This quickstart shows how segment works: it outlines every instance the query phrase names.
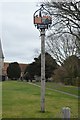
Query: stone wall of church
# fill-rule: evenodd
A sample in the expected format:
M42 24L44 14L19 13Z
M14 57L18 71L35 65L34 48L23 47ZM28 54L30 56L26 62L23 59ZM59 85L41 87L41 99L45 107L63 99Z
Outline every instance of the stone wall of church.
M2 73L4 60L1 58L0 59L0 82L2 79Z
M2 75L3 63L4 62L2 58L0 58L0 75Z

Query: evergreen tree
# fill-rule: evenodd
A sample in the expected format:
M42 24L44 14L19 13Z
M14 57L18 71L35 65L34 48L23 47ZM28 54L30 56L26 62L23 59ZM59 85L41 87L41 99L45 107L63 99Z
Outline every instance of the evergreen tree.
M25 77L27 80L27 75L32 76L30 77L34 79L34 77L35 75L40 76L41 76L41 53L38 58L34 58L35 62L32 63L26 68L25 73L27 73ZM52 58L50 54L46 53L45 54L45 77L46 79L51 77L53 73L53 72L57 67L58 66L55 60L55 59Z
M18 63L16 62L12 62L14 63L10 63L7 69L7 72L8 78L13 79L19 79L21 74L21 69Z

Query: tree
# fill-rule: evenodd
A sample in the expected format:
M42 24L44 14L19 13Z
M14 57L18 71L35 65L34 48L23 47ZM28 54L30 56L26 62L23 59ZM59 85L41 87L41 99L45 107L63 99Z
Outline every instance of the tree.
M30 75L34 80L34 76L36 76L34 75L41 76L41 54L37 57L39 58L34 58L35 62L32 63L26 68L25 73L27 73L26 76L27 78L27 74ZM55 60L55 59L52 58L50 54L46 53L45 54L45 75L46 79L52 76L52 74L54 70L55 69L56 69L58 65L57 64Z
M45 75L46 79L51 77L53 73L54 70L57 69L58 66L55 60L56 59L53 59L49 53L46 53L45 57L46 55L45 60Z
M53 24L50 32L46 41L47 41L48 49L52 55L56 58L57 62L61 63L60 64L68 57L72 55L76 55L80 57L80 11L79 4L80 6L80 1L77 2L76 0L65 1L59 2L61 1L57 2L59 1L55 2L54 0L49 2L44 3L48 8L50 11L53 17L52 16L53 20Z
M80 77L80 59L76 56L73 55L69 57L64 61L63 65L68 73L68 76L72 78Z
M56 80L64 83L64 84L75 85L77 85L79 83L80 77L80 60L77 56L73 55L71 56L70 56L64 61L63 65L58 68L58 69L54 71L54 76L53 77L55 80L56 82Z
M21 69L18 63L16 62L12 62L14 63L10 63L7 69L7 72L8 78L13 79L19 79L21 74Z
M26 81L31 80L31 83L34 78L36 68L35 63L36 62L33 62L27 66L24 72L24 79L28 80Z
M64 82L65 77L66 79L67 73L64 67L63 66L59 66L61 67L58 67L58 69L54 70L54 73L52 77L53 77L53 81L55 82L59 82L64 83Z
M73 55L73 56L68 57L64 62L64 64L63 65L67 73L67 78L69 79L67 79L69 84L74 85L76 85L76 82L78 85L80 77L80 59L76 56ZM79 79L77 79L78 77ZM77 82L77 80L78 80L78 81Z
M54 61L56 60L52 58L50 54L46 52L45 55L45 75L46 79L50 77L51 77L53 70L56 69L57 65L56 61ZM38 58L35 59L36 71L36 75L40 76L41 74L41 53Z
M49 37L48 38L46 41L47 45L47 49L52 56L54 56L55 60L56 58L57 63L62 64L65 59L72 55L78 55L76 56L80 55L77 53L79 53L76 47L75 40L73 36L65 34L63 37L62 35L59 39L57 36L53 36Z
M75 0L65 1L59 2L61 1L57 2L59 1L55 2L54 0L50 2L45 3L47 4L46 5L49 9L50 10L52 15L53 15L53 21L54 19L55 17L56 21L54 21L56 23L53 23L53 26L60 25L58 26L57 26L56 31L58 28L57 35L59 31L60 36L61 35L65 34L63 33L68 33L77 37L77 38L80 42L80 7L79 9L80 5L80 1Z

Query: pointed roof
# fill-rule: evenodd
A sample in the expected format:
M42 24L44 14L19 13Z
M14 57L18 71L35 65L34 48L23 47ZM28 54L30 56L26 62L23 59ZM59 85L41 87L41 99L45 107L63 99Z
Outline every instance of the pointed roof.
M1 39L0 40L0 58L4 58L3 51L2 50Z

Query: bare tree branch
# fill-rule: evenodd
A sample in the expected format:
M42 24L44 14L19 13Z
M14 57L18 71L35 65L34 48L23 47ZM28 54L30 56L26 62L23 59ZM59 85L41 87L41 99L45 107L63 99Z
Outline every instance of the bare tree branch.
M61 64L63 61L64 60L68 57L72 55L76 55L80 57L80 11L79 4L80 6L80 1L77 2L76 0L72 1L74 0L60 2L56 2L53 0L51 1L53 2L46 2L45 4L47 8L48 8L52 15L53 20L53 24L50 32L49 33L49 34L46 40L47 46L47 48L49 51L57 61L58 62Z

